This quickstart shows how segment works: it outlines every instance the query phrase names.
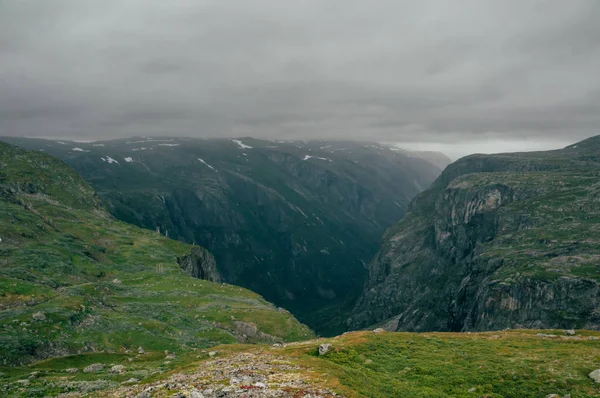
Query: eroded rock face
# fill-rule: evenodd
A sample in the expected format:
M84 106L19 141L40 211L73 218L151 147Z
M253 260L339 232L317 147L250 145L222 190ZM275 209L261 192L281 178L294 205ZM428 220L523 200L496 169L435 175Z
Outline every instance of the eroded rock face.
M194 247L189 255L177 258L177 260L181 268L195 278L206 280L213 282L221 282L221 278L213 255L206 250L200 247Z
M561 150L528 154L476 155L465 158L449 166L431 188L416 198L403 220L386 232L381 249L369 267L369 277L352 317L347 321L350 328L360 328L383 322L386 330L445 331L490 330L508 328L577 328L600 329L600 275L597 266L600 262L599 204L600 138Z

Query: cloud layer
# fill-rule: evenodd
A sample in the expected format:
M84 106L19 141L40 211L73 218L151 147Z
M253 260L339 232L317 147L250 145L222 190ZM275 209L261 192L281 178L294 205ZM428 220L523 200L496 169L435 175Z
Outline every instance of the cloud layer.
M169 0L0 0L0 134L94 139L141 135L213 136L251 135L270 138L304 138L369 139L392 142L456 144L486 140L568 142L600 133L600 4L597 0L465 0L461 1L345 0Z

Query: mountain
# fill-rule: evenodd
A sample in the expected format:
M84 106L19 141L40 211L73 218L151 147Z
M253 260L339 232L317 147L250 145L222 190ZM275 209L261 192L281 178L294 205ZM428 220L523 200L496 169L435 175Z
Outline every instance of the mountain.
M362 294L348 323L351 328L360 328L379 323L389 330L440 331L476 331L510 328L577 328L600 329L600 135L559 150L542 152L467 156L448 166L432 186L414 199L405 217L385 233L381 249L369 266L369 276Z
M442 170L414 154L376 143L332 141L268 141L249 138L230 139L138 138L88 143L11 138L3 140L31 149L39 149L62 159L76 170L94 187L113 215L119 219L169 236L182 241L202 245L215 255L220 272L225 281L246 287L261 294L267 299L291 311L301 320L327 336L344 330L347 314L361 290L367 275L366 264L376 254L384 230L403 216L411 199L434 181Z
M115 220L103 207L99 196L76 172L61 161L41 152L29 151L0 142L0 365L21 364L45 358L82 353L122 353L139 349L188 351L229 342L279 341L304 339L313 335L288 312L272 305L256 294L240 287L211 282L219 279L213 256L203 248L168 239L159 234Z

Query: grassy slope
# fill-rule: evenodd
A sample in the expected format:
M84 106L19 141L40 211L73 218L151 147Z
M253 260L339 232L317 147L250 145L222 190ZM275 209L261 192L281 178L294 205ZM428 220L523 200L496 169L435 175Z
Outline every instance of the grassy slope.
M542 331L558 335L553 339L535 336L538 331L513 330L513 331L464 334L452 333L389 333L355 332L331 339L295 343L281 349L263 346L233 345L218 347L219 358L234 357L241 352L249 352L259 356L274 355L301 368L288 370L291 378L278 374L279 380L301 380L329 388L344 396L353 398L364 397L466 397L510 398L545 397L549 394L570 395L577 398L596 397L600 394L600 385L594 383L587 375L600 366L600 353L597 340L589 340L590 336L600 337L599 332L580 331L576 337L562 337L562 331ZM155 374L147 380L163 383L170 376L179 373L196 373L206 367L205 362L210 360L206 354L190 353L179 357L168 368L163 365L164 355L150 354L143 359L136 357L134 362L126 361L127 356L104 358L105 362L124 363L128 368L128 374L118 376L107 373L65 375L64 368L83 365L82 356L65 359L46 361L15 370L9 377L6 391L18 397L19 389L14 380L26 378L31 371L42 372L24 392L52 393L51 386L68 384L73 388L97 388L116 387L117 383L140 374ZM332 352L321 357L316 354L318 345L326 342L333 344ZM154 396L172 396L180 389L170 382L173 389L158 389ZM146 384L132 386L128 392L137 393L146 388ZM202 389L203 380L192 377L192 386ZM98 396L121 396L123 389L115 394L100 390ZM229 379L222 381L223 385L229 385Z
M191 246L164 238L157 234L115 220L102 209L92 189L72 170L60 161L39 152L29 152L0 142L0 299L0 364L24 363L34 359L80 352L119 352L142 345L147 350L187 350L237 341L233 319L254 322L261 331L286 340L296 340L312 336L311 332L285 311L279 310L256 294L236 286L216 284L192 278L179 269L175 257L189 253ZM32 315L42 311L46 320L35 320Z

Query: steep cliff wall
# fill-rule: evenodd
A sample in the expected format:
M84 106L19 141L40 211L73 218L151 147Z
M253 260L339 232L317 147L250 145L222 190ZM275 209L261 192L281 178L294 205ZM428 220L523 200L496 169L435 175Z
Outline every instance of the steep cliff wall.
M600 139L597 137L558 151L487 156L477 155L462 159L447 168L430 189L417 197L403 220L386 232L381 249L369 267L369 278L348 325L353 329L380 323L391 330L484 330L521 327L573 327L600 328L600 165L599 156Z

